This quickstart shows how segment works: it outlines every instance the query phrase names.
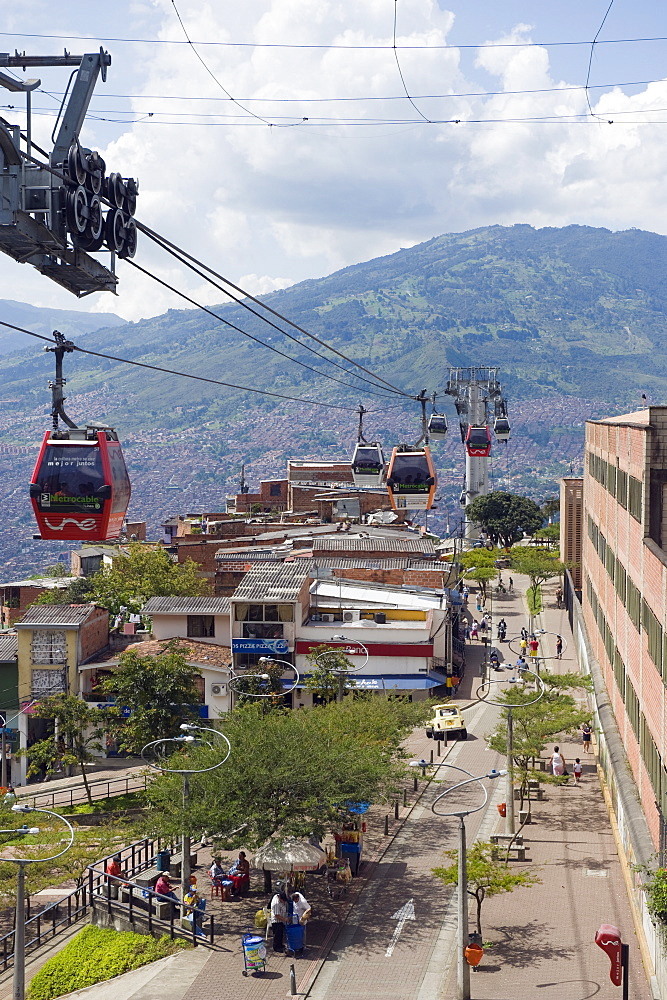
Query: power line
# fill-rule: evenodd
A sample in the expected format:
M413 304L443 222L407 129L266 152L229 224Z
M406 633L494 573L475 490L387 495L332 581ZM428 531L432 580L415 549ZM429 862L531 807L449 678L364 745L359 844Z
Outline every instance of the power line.
M234 102L241 109L268 126L271 126L273 123L256 114L235 100L218 79L201 56L189 36L175 2L175 0L172 0L172 4L181 28L189 46L203 67L216 84L230 100Z
M202 47L312 50L357 50L361 51L392 50L393 46L384 44L361 44L357 45L333 43L250 42L201 40L183 41L176 39L164 39L97 35L91 36L64 34L18 32L0 32L0 37L23 38L62 39L72 42L93 41L97 44L115 42L134 44L168 45L177 46L196 45ZM462 50L532 48L587 47L591 45L591 39L575 39L571 40L539 41L423 44L399 45L399 50ZM638 44L667 41L667 36L639 36L637 37L625 37L596 41L596 45Z
M80 353L146 369L221 386L237 389L244 391L306 404L338 409L350 412L357 412L357 408L334 403L314 400L301 397L295 397L266 390L240 385L146 363L99 352L73 345L73 350ZM0 320L0 325L39 339L53 344L53 339L7 322Z
M589 86L594 50L599 35L613 6L614 0L610 0L609 4L596 33L591 43L587 71L585 90L585 95L589 110L591 116L598 118L601 117L594 114L590 100L589 90Z
M430 120L423 114L410 95L404 78L400 63L396 44L397 26L397 16L398 0L394 0L393 36L393 51L400 79L407 99L424 121L430 123Z

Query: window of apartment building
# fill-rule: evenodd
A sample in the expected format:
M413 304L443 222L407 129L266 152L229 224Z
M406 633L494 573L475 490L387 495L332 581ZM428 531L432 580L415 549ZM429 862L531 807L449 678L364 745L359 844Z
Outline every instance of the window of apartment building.
M649 654L658 671L662 674L663 660L663 630L656 616L647 603L645 599L642 599L642 625L647 635L648 647Z
M642 483L632 476L629 476L628 493L628 510L632 517L640 523L642 519Z
M664 767L658 750L643 713L641 713L640 730L640 752L658 802L662 799Z
M627 594L627 574L619 559L617 562L615 577L615 589L620 600L625 606Z
M281 497L281 483L271 483L269 490L269 495L273 497Z
M606 490L614 497L616 497L617 483L617 470L616 466L609 463L605 463L606 467Z
M33 698L40 698L60 694L65 694L67 689L66 680L66 674L65 670L44 669L38 669L31 670L31 694Z
M215 623L213 615L187 615L187 636L191 638L211 638L215 636Z
M626 702L625 700L627 714L636 738L639 740L640 714L639 701L635 690L630 678L626 676Z
M628 475L625 471L618 468L616 475L616 498L619 504L625 509L627 509L628 503Z
M243 622L242 633L243 638L258 638L271 639L284 637L284 630L283 623L292 622L294 617L294 610L292 604L254 604L236 603L235 608L235 617L237 621Z
M641 594L628 575L626 575L626 600L625 604L628 615L638 632L640 628L641 598Z
M613 667L616 684L622 699L625 703L626 697L626 669L618 648L614 649Z
M608 544L607 544L605 562L605 566L612 583L615 581L616 564L617 562L614 552Z
M34 664L65 664L67 660L67 653L66 632L62 630L45 630L33 630L31 644L31 659Z

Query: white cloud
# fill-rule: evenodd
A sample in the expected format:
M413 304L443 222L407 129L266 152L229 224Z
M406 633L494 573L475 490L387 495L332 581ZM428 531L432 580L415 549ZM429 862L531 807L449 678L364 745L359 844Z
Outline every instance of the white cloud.
M430 0L401 0L398 7L398 43L431 48L400 51L400 68L418 111L406 101L391 44L394 8L382 0L353 5L334 0L258 0L253 4L224 5L179 0L178 7L191 38L198 40L357 46L349 49L199 46L199 53L222 85L244 106L274 125L268 127L228 99L187 45L117 46L107 84L98 83L95 100L106 94L132 94L130 119L153 112L152 120L121 127L109 142L109 125L92 120L86 123L86 139L97 140L110 168L140 177L139 216L144 222L230 278L261 293L448 232L490 224L563 225L574 222L618 228L635 226L667 233L667 201L663 180L666 139L660 121L667 103L667 82L651 84L630 95L617 88L596 95L594 109L604 121L560 122L534 120L587 114L584 92L553 76L546 48L526 45L534 30L526 24L507 25L502 40L516 47L482 48L465 76L457 49L434 48L448 43L455 17ZM121 261L120 297L96 296L83 301L81 308L116 311L129 318L151 315L182 302ZM169 0L134 0L116 5L108 33L184 41ZM206 304L219 301L220 293L141 237L137 262ZM2 261L0 277L15 298L72 309L76 301L27 266ZM44 29L60 30L47 0L32 0L31 19L41 13ZM474 93L487 88L501 93L486 97L426 96ZM92 22L82 14L76 28L84 35ZM548 93L516 94L509 91L551 89ZM90 0L98 19L102 0ZM420 113L443 124L426 124ZM358 46L386 46L371 51Z

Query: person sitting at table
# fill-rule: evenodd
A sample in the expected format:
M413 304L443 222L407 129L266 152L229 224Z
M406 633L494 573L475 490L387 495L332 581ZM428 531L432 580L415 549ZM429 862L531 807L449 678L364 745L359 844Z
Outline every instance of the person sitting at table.
M121 859L121 855L117 854L108 860L105 866L106 881L114 885L118 885L118 881L122 876Z
M240 851L238 858L234 863L230 869L230 874L238 875L242 875L249 879L250 871L250 865L244 851Z

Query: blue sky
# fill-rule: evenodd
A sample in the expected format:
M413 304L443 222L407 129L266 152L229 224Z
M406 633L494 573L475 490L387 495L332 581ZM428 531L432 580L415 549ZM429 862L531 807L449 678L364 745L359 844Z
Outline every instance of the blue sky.
M634 226L667 234L667 201L664 168L667 140L667 41L607 43L613 40L667 35L661 4L615 0L592 58L589 97L599 119L586 116L585 83L590 53L589 42L599 28L609 2L439 2L432 0L371 0L345 5L336 0L256 0L251 4L175 0L196 51L187 46L171 0L93 0L55 5L47 0L4 1L0 51L51 54L109 49L113 60L106 83L99 82L81 138L85 145L101 150L110 169L140 178L139 218L255 293L262 293L446 233L490 224L556 226L574 223L622 229ZM121 262L119 298L99 294L78 302L28 266L1 258L0 296L64 308L114 311L132 320L180 305L179 300ZM34 96L36 140L47 149L68 70L27 71L26 76L41 75L42 91ZM143 240L136 261L205 303L217 302L221 296ZM23 125L21 96L0 90L0 116ZM401 79L391 47L395 16Z

